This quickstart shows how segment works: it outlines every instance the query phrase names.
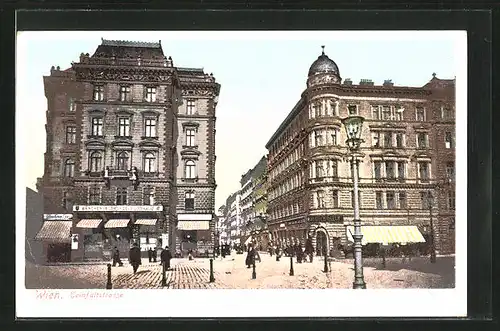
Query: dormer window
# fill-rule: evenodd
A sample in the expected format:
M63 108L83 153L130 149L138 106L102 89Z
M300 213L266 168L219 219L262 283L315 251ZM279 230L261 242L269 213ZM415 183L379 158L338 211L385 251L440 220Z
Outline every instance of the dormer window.
M104 99L104 86L102 85L94 85L93 94L93 100L96 101L103 101Z
M119 92L119 97L120 101L124 102L126 101L130 101L131 89L131 87L129 86L121 86Z
M155 87L146 87L146 98L145 98L147 102L156 102L157 90L157 88Z

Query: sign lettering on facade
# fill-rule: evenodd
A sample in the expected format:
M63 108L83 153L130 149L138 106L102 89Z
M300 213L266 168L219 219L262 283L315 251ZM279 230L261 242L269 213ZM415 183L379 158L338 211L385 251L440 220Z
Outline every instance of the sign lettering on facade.
M44 220L71 220L73 216L72 214L44 214L43 216Z
M73 207L73 211L80 212L158 212L163 211L163 205L156 205L150 206L152 205L76 205Z
M181 230L209 230L209 221L179 221L178 224L178 229Z

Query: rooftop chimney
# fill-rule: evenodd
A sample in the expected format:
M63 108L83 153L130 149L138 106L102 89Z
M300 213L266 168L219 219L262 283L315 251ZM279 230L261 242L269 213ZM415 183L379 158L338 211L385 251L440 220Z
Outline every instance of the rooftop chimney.
M350 78L346 78L346 80L345 78L343 84L346 85L352 85L352 80Z
M392 80L384 80L384 82L383 86L391 87L394 86L394 82L393 84Z
M370 79L361 79L359 85L366 86L373 86L374 84L372 80Z

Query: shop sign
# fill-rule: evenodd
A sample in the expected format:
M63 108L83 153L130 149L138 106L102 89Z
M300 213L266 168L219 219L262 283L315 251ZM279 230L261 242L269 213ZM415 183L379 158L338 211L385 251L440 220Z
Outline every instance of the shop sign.
M53 221L62 220L60 221L67 220L71 220L73 216L73 214L44 214L43 216L44 220L55 220Z
M73 211L80 212L158 212L163 211L163 205L156 205L150 206L152 205L76 205L73 207Z
M209 221L179 221L177 226L179 230L209 230Z

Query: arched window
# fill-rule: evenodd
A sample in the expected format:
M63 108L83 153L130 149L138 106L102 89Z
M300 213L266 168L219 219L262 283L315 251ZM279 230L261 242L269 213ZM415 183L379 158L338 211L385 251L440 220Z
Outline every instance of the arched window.
M144 155L144 166L143 168L145 173L152 173L156 172L156 158L154 154L155 153L149 152Z
M185 163L185 177L189 179L192 179L196 177L195 170L195 162L191 160L190 160Z
M128 170L129 168L129 156L127 152L119 152L117 156L117 164L118 170Z
M64 167L64 173L65 177L74 177L75 162L71 159L67 159L65 162Z
M97 152L92 152L90 155L90 171L93 172L98 172L102 170L102 156L101 152L99 152L95 151Z

